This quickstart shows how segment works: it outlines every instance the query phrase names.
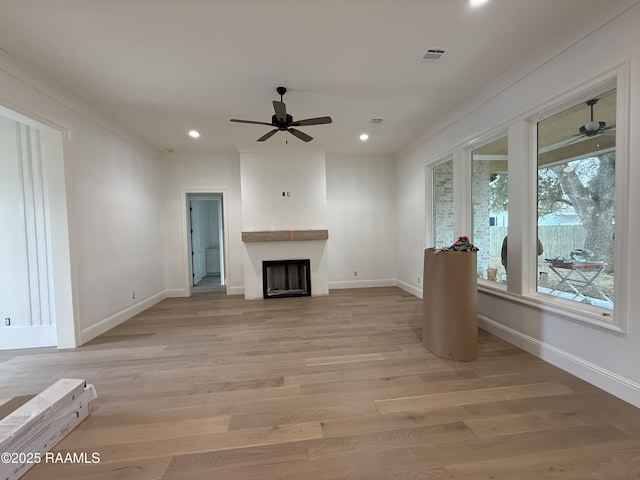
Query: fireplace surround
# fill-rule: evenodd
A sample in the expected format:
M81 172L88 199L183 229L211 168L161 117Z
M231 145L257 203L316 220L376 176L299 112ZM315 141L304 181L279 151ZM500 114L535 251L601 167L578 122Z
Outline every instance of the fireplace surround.
M311 282L310 259L288 259L286 260L271 260L262 262L263 294L263 299L291 297L311 296Z

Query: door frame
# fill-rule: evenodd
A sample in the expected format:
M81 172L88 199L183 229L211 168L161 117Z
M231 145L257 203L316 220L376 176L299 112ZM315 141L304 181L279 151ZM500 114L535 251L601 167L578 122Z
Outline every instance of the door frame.
M47 274L50 278L52 293L51 315L55 323L57 349L75 348L81 344L81 329L79 321L79 307L77 298L74 293L77 289L75 261L73 253L71 232L73 226L71 220L72 207L67 200L67 187L69 183L69 161L67 153L69 149L70 135L69 129L33 113L25 111L19 106L1 101L0 106L0 114L39 131L41 136L41 142L45 142L44 136L48 137L47 142L53 147L41 153L47 157L42 166L47 178L45 205L47 213L48 248L51 262ZM44 345L13 345L9 348L36 348Z
M184 282L184 296L187 297L191 296L191 278L192 273L191 258L190 225L189 214L189 195L197 195L201 196L214 195L221 197L222 224L221 243L223 252L221 260L221 282L224 278L225 293L229 295L230 289L227 266L230 265L229 260L229 243L228 208L228 189L206 189L190 188L188 189L183 189L181 194L182 216L183 260Z

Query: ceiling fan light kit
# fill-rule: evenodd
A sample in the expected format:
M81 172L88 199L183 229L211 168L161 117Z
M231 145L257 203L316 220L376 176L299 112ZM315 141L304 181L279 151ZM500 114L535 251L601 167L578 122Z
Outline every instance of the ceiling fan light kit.
M579 133L571 137L552 146L554 148L563 148L580 142L590 138L605 135L615 136L616 130L616 126L614 125L607 126L606 121L594 121L594 105L598 103L599 99L598 98L594 98L584 102L590 108L590 120L578 128ZM546 148L539 151L549 150L552 147L545 147Z
M615 126L606 127L606 122L602 121L594 121L594 106L599 100L598 98L594 98L584 102L589 106L590 110L590 121L586 123L579 128L580 135L584 135L588 137L595 136L602 133L606 130L610 130L615 128Z
M232 122L252 124L265 125L275 128L257 139L258 143L268 139L276 133L280 131L288 132L306 143L310 141L314 138L294 127L327 124L332 123L332 119L328 116L312 118L294 121L292 116L287 113L286 107L283 101L283 97L287 90L285 87L280 86L275 90L280 96L280 101L273 101L274 114L271 118L271 123L257 121L234 119L229 120Z
M605 122L598 122L592 121L587 123L580 129L585 131L581 133L592 132L597 132L600 128L604 128L605 124Z

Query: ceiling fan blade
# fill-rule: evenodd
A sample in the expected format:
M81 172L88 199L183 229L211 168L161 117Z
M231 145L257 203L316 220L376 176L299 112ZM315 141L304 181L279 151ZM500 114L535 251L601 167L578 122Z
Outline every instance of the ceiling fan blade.
M562 148L584 141L588 138L586 135L579 135L556 143L545 147L539 148L538 153L543 154L556 149Z
M304 141L307 142L311 141L314 138L302 132L293 128L288 128L287 131L291 133L291 134Z
M257 141L260 142L264 141L268 139L275 134L275 133L279 131L279 129L275 129L270 131L258 139Z
M234 122L240 123L255 124L272 126L274 125L271 123L261 122L257 121L243 120L236 119L232 119L229 121Z
M312 125L329 124L333 122L330 116L324 116L326 117L321 117L305 119L292 122L290 125L293 126L307 126Z
M276 117L280 122L285 123L286 123L287 114L286 113L286 107L284 103L283 102L273 101L273 105Z

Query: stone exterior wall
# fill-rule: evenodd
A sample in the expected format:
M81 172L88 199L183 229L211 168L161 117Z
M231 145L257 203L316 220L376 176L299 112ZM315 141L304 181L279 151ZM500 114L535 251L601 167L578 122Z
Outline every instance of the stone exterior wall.
M488 161L476 160L472 162L472 196L473 218L473 234L472 243L480 249L477 254L478 278L486 278L486 271L488 267L497 268L499 265L490 265L491 249L491 238L489 222L490 214L490 164Z
M433 168L433 206L434 240L436 248L450 246L455 241L454 234L453 190L453 161L451 160Z

